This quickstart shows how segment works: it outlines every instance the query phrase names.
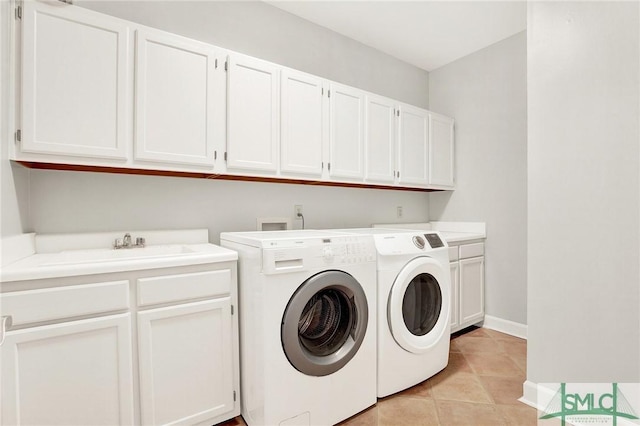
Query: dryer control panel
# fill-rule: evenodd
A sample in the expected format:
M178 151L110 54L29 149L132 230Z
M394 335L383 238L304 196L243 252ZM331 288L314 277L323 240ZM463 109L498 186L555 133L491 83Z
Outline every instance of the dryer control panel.
M341 265L349 265L376 261L376 253L373 238L369 236L334 236L325 238L278 240L270 242L262 251L262 272L266 274L291 273L321 267L337 267Z

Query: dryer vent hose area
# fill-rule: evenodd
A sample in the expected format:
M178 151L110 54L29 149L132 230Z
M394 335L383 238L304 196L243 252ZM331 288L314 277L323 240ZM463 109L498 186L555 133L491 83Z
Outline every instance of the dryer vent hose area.
M306 303L298 322L298 330L300 341L308 351L317 356L326 356L338 350L343 344L352 328L353 320L352 316L353 312L351 300L341 291L333 289L327 289L317 293Z

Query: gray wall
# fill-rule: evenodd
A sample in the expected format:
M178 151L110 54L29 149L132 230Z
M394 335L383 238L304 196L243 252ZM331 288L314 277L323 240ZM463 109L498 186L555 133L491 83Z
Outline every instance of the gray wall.
M528 25L528 122L529 126L528 161L528 380L534 382L640 382L640 300L639 296L640 162L639 4L635 2L534 2L529 4Z
M233 182L171 178L96 174L91 173L34 171L30 172L29 199L29 229L42 233L122 229L144 229L198 227L209 228L212 242L217 242L219 231L255 230L257 217L293 217L293 204L303 204L307 228L362 227L377 222L396 222L396 206L403 206L403 221L420 222L428 220L428 193L243 182ZM421 106L428 106L428 73L363 45L261 2L167 2L161 1L139 2L95 2L79 2L90 8L262 58ZM301 221L294 221L294 226L301 227Z
M428 108L428 72L422 70L339 34L260 1L110 1L78 0L76 4L125 19L213 44L220 47L243 53L396 99L424 108Z
M526 241L527 199L527 154L526 33L523 32L431 72L430 77L430 109L455 117L457 176L457 189L452 193L435 193L430 196L430 220L459 221L479 221L487 223L486 258L486 314L523 324L527 323Z

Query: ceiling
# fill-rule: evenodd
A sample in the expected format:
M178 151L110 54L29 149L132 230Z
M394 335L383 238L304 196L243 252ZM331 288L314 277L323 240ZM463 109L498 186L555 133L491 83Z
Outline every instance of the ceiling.
M526 29L526 1L383 1L361 0L339 1L320 1L310 0L286 1L270 0L269 4L339 33L427 71L435 69L522 31Z

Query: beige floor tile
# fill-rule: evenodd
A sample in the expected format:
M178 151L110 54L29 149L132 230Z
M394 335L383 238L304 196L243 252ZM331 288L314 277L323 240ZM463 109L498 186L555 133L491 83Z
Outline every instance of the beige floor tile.
M447 400L473 402L489 404L493 403L493 400L481 384L475 374L462 372L451 376L432 384L432 394L434 399L439 400Z
M481 337L483 336L471 337L461 336L457 341L457 346L461 352L466 353L503 353L504 349L501 342L490 337Z
M526 357L515 356L509 355L510 357L514 362L526 376L527 366L527 362Z
M482 404L453 401L436 401L439 417L443 426L475 426L494 426L509 425L497 406L492 404Z
M377 405L378 409L378 421L377 425L382 426L412 425L413 426L435 426L439 425L438 417L436 407L433 400L399 396L394 396L383 400L379 400Z
M377 405L376 405L338 424L341 426L374 426L378 424L378 409Z
M483 328L485 334L497 340L505 341L514 341L525 342L526 344L526 339L519 338L508 334L503 333L490 329Z
M526 359L527 351L527 346L526 341L518 340L514 341L510 340L503 340L499 341L504 351L505 352L513 357L520 357Z
M519 405L497 405L498 410L506 420L509 426L537 426L538 422L538 414L537 410L519 402ZM552 424L548 425L552 426Z
M397 394L399 396L413 397L430 398L432 397L431 390L431 386L428 380L426 380L418 384Z
M483 387L489 394L496 404L515 405L523 405L517 400L522 396L523 390L523 380L516 378L508 377L478 376L478 378Z
M479 375L496 376L507 376L525 379L524 373L507 354L492 354L470 353L465 353L464 355L467 361L475 373Z

